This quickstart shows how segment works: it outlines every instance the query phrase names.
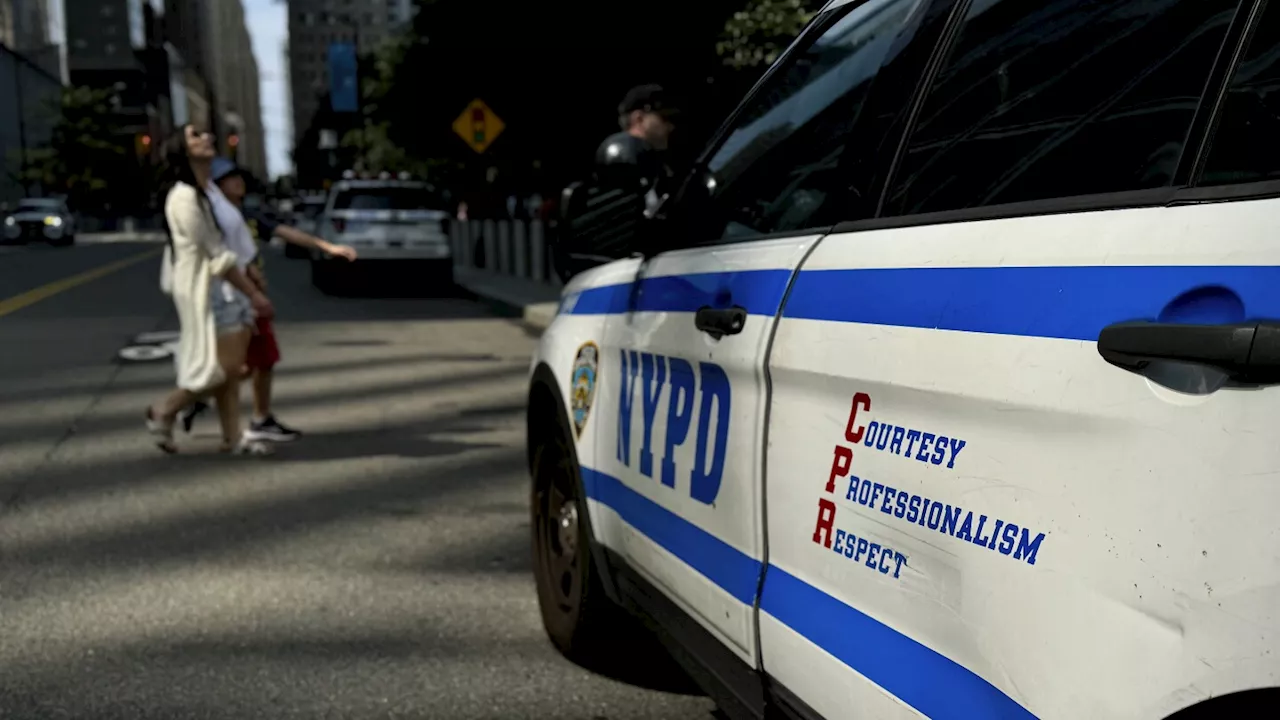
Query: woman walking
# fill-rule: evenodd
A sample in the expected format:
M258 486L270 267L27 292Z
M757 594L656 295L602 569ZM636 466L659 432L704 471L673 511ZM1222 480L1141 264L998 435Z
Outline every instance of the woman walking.
M213 397L217 403L223 434L222 451L240 454L269 454L270 445L244 437L240 422L240 378L255 318L272 316L271 303L237 266L235 253L227 247L205 190L210 180L210 165L217 153L210 134L187 124L166 146L166 160L172 185L166 196L164 210L169 243L164 260L168 282L164 282L173 299L180 323L180 337L176 356L177 388L156 404L146 408L146 426L160 449L171 454L177 451L172 434L178 412L198 398Z

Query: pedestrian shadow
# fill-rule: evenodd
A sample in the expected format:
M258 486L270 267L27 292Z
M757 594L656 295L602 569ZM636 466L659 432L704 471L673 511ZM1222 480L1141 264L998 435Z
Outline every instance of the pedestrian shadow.
M502 443L486 442L473 442L437 439L431 436L442 431L425 426L408 425L399 427L311 433L304 439L276 446L273 460L281 462L317 462L369 457L435 458L463 453L472 450L504 447ZM451 426L447 432L454 434L485 432L492 428L478 425Z
M502 430L491 421L506 420L514 423L524 418L519 414L525 407L522 402L466 409L450 417L438 417L423 421L353 429L310 433L296 441L277 445L275 459L287 462L310 462L381 456L428 458L452 455L472 450L505 447L506 443L438 438L439 435L461 436Z

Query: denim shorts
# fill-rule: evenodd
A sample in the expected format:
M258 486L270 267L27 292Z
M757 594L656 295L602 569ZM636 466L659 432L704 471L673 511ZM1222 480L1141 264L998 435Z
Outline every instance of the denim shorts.
M252 327L256 319L250 301L238 289L228 287L224 291L223 284L214 282L210 291L210 302L215 321L215 325L219 334L226 332L233 332ZM231 294L231 300L226 296Z

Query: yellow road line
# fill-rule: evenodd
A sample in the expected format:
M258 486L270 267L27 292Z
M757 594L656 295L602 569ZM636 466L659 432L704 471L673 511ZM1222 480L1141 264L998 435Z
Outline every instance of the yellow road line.
M0 301L0 318L52 296L102 277L160 254L164 248L151 250L60 280L45 285Z

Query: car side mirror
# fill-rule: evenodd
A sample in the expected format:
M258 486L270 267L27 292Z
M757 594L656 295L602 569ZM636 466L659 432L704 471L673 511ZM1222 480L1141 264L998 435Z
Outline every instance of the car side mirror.
M564 280L586 269L643 252L646 194L643 187L633 185L621 186L578 182L562 191L558 227L551 237L551 248L557 270Z

